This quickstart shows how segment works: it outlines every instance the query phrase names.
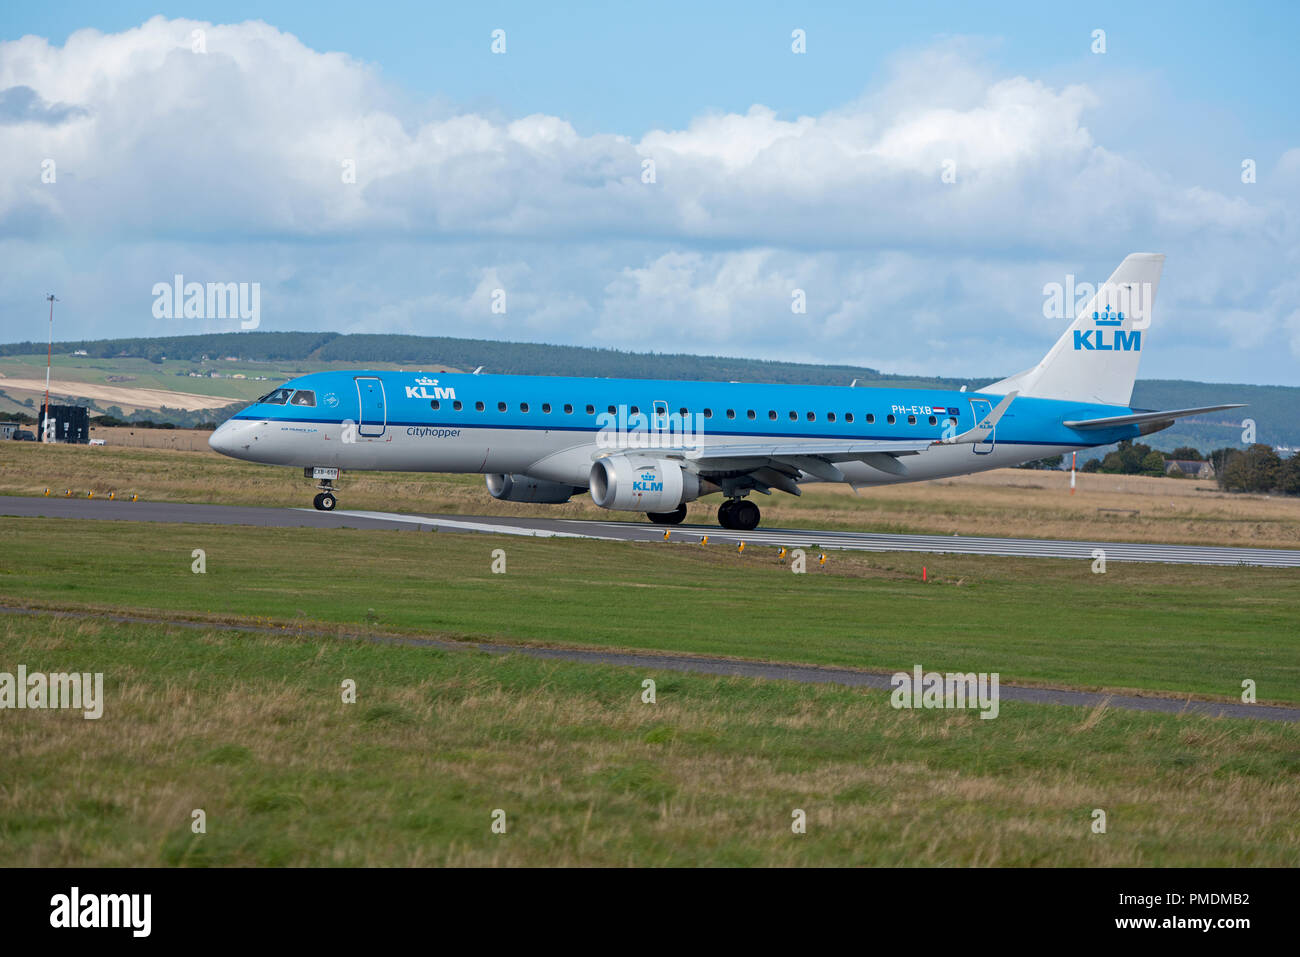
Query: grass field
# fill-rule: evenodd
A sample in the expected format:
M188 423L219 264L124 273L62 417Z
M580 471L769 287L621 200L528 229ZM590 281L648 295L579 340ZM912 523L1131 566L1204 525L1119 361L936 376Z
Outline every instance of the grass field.
M930 669L1000 673L1004 681L1237 699L1244 679L1255 680L1260 701L1300 703L1300 574L1288 570L1110 563L1105 574L1092 574L1090 561L852 553L833 553L826 568L794 576L772 549L751 548L742 555L724 546L518 538L405 531L320 530L0 518L0 602L35 606L102 609L237 622L264 621L466 639L715 655L888 670ZM491 573L492 550L506 553L506 574ZM206 573L192 572L193 549L205 551ZM922 563L929 568L930 582L919 581Z
M799 499L782 493L758 497L766 527L826 528L894 532L1078 539L1292 548L1300 548L1300 497L1226 494L1198 480L1090 474L1079 476L1079 492L1070 496L1066 473L1007 469L947 480L868 489L857 495L843 486L813 485ZM129 429L96 431L112 444L99 447L6 443L0 450L0 494L40 495L46 487L59 494L70 487L78 495L134 492L149 500L259 505L308 506L314 492L299 470L241 462L210 452L205 432ZM487 494L482 477L418 473L348 473L341 485L342 508L636 520L638 513L612 513L595 507L585 494L560 506L535 506L496 501ZM690 504L687 522L714 524L718 495ZM146 442L170 446L162 448L135 447ZM1099 509L1134 510L1133 516Z
M103 358L62 354L54 357L51 375L54 380L70 384L66 392L72 392L74 383L130 390L161 390L214 398L211 407L223 406L240 400L250 401L291 378L311 372L356 367L352 364L309 360L266 362L230 361L216 355L203 363L186 360L166 360L156 364L143 357ZM38 403L43 400L43 389L17 388L11 382L38 380L43 382L46 372L46 357L44 351L38 355L0 357L0 391L10 396L8 401L0 400L0 412L15 410L32 411L21 405L23 399L35 397ZM116 403L125 410L159 408L159 403L141 395L137 400L97 401L94 407L105 409ZM218 372L223 378L191 377L185 373L201 370ZM392 362L366 363L368 369L395 369L400 367ZM430 363L429 368L455 370ZM241 374L243 379L229 378Z
M656 703L641 702L642 672L421 648L37 618L0 618L0 656L30 669L104 671L106 710L97 722L66 712L7 712L0 723L5 775L0 792L0 865L881 865L1294 866L1300 855L1300 761L1293 727L1263 723L1016 704L991 722L967 713L892 710L884 694L771 682L659 674ZM342 703L343 679L356 681L357 703ZM1106 834L1091 833L1095 808L1107 813ZM792 833L794 810L806 812L807 833ZM195 808L206 814L206 834L190 830ZM506 833L490 830L496 809L505 811Z

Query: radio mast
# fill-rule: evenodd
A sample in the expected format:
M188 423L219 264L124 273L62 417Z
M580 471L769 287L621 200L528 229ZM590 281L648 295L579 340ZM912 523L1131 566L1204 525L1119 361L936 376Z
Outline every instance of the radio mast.
M46 298L50 302L49 321L49 335L47 353L47 370L45 387L44 415L41 427L41 442L53 441L49 435L50 377L52 362L52 350L53 304L58 299L52 294L48 294Z

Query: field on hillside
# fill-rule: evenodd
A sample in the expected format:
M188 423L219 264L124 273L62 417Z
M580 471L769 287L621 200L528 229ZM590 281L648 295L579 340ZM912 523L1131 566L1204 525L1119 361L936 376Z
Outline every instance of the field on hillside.
M1220 493L1210 481L1080 473L1077 493L1068 494L1068 473L1008 469L945 480L866 489L857 495L845 486L808 485L800 499L780 493L754 497L763 509L765 527L823 528L906 533L977 535L1292 548L1300 548L1300 497ZM137 493L149 500L308 507L314 491L298 470L241 462L210 452L207 433L184 430L98 429L91 435L109 439L109 447L47 446L35 443L6 443L0 449L0 494L40 495L48 487L58 495L70 488L77 494ZM600 510L584 494L560 506L536 506L496 501L487 493L482 476L415 473L352 473L344 476L339 494L340 508L633 520L644 516ZM718 495L690 504L687 522L714 525Z
M344 363L309 360L290 362L254 362L213 356L206 362L168 359L156 364L143 357L99 357L55 355L52 370L53 392L56 396L71 395L94 400L94 408L104 410L115 404L127 412L167 407L196 409L222 407L238 401L249 402L287 380L306 373L339 368L355 368ZM31 412L22 401L33 397L38 405L43 399L46 357L42 355L0 356L0 392L9 396L9 401L0 400L0 414L20 409ZM366 363L367 368L380 369L400 368L391 362ZM188 376L190 371L217 372L219 378Z
M719 679L418 648L42 618L0 619L0 656L44 670L75 668L105 673L105 715L94 722L69 713L23 711L0 722L7 785L0 790L0 866L499 865L1292 866L1300 853L1300 771L1291 726L1019 704L990 722L968 713L893 710L884 694L739 679ZM642 680L658 681L655 704L642 703ZM357 703L342 703L342 680L356 681ZM1092 834L1093 811L1107 812L1107 833ZM195 808L206 814L206 834L190 829ZM806 834L791 831L796 809L806 813ZM504 812L505 834L490 830L497 810Z
M918 663L941 670L999 672L1004 681L1238 700L1244 679L1255 680L1260 701L1300 702L1300 576L1295 570L1112 563L1099 575L1084 561L836 552L826 566L795 576L770 547L745 550L688 544L521 538L424 532L299 529L0 518L0 599L4 604L320 628L515 643L710 655L898 671ZM505 551L506 574L491 572L494 549ZM205 572L193 572L194 549L204 552ZM919 580L923 563L931 580Z

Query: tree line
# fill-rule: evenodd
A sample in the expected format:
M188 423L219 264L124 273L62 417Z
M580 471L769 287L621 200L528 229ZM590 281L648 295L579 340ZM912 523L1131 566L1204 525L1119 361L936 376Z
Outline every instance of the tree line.
M1197 449L1185 446L1177 448L1167 455L1143 443L1124 440L1102 459L1090 459L1080 471L1113 474L1160 476L1166 475L1167 462L1171 460L1208 461L1214 470L1216 483L1222 490L1300 495L1300 450L1285 458L1267 444L1258 443L1243 447L1223 447L1204 455Z

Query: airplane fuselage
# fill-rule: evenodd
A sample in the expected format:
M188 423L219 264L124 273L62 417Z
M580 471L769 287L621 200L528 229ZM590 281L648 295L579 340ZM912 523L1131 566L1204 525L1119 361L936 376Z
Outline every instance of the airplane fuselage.
M516 473L585 489L596 457L629 448L652 455L659 448L795 441L813 445L863 441L939 440L974 427L1002 396L934 389L864 388L533 376L508 376L384 371L312 373L284 384L290 395L282 404L255 403L222 425L210 441L215 449L241 459L285 466L329 466L350 470ZM1018 397L984 443L934 446L907 458L901 474L861 462L839 463L846 480L862 486L934 479L1007 466L1139 435L1134 425L1084 433L1063 426L1064 421L1128 413L1128 407ZM817 481L817 475L803 474L798 482Z

